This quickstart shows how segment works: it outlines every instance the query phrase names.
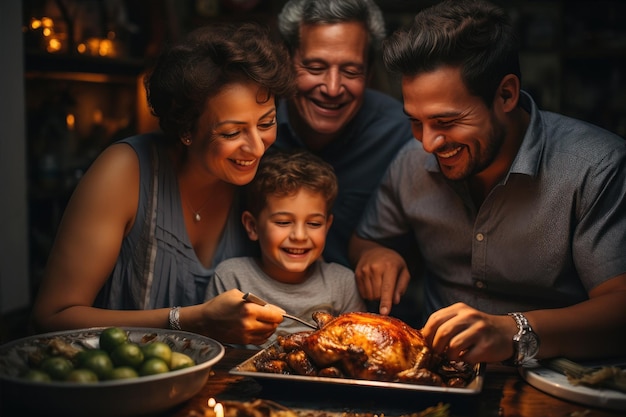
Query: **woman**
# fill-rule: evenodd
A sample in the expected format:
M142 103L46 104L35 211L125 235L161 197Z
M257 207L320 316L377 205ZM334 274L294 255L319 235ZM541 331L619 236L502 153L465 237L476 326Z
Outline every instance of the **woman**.
M259 160L276 136L276 98L292 94L293 77L284 51L258 26L247 24L238 26L218 25L196 29L183 41L164 51L145 80L148 102L163 132L135 136L111 145L94 162L76 189L66 209L33 310L34 321L39 330L47 331L94 326L124 326L167 327L200 333L227 343L263 343L282 320L282 310L274 306L260 307L243 301L241 292L230 291L206 302L203 297L214 268L223 259L248 254L247 239L240 225L239 188L254 178Z

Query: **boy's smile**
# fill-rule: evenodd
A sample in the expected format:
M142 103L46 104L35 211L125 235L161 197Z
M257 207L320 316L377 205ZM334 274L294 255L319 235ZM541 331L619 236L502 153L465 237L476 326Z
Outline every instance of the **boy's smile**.
M332 218L327 213L326 200L321 194L302 188L294 194L286 196L271 195L267 197L266 206L256 219L248 211L243 214L243 221L251 239L259 241L262 253L260 267L268 275L280 282L296 284L305 281L308 276L307 270L310 265L320 258L323 251L327 232L332 222Z

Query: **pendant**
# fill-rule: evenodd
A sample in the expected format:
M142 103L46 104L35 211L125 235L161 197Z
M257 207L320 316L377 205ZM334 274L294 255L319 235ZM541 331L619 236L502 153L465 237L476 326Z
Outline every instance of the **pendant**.
M194 220L196 223L201 221L201 217L199 213L194 213Z

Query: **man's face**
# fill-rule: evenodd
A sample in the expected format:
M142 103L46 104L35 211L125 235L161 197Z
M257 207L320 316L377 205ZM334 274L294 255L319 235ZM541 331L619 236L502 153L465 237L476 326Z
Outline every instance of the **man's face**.
M362 104L366 85L366 70L368 43L368 34L364 25L356 22L347 23L307 25L303 25L300 30L301 43L293 58L297 76L297 85L298 93L294 101L300 124L316 133L315 137L332 140L337 137L358 111Z
M503 122L498 118L497 113L488 108L480 97L471 94L463 82L458 68L444 67L434 71L412 76L403 77L402 86L405 112L411 120L413 134L422 144L426 151L435 155L443 175L452 180L462 180L481 173L489 174L492 169L499 164L506 131Z

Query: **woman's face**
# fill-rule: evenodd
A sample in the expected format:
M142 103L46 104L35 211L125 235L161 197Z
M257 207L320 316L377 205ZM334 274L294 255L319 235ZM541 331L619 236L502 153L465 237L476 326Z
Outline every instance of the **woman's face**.
M207 100L206 106L198 121L198 128L191 138L192 142L189 146L189 158L191 163L196 163L209 174L223 181L237 185L244 185L251 181L256 173L259 161L266 150L276 139L276 110L274 96L267 100L267 92L259 87L255 82L229 84L221 92Z

